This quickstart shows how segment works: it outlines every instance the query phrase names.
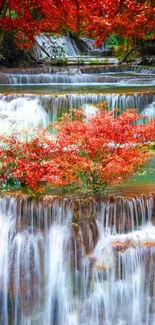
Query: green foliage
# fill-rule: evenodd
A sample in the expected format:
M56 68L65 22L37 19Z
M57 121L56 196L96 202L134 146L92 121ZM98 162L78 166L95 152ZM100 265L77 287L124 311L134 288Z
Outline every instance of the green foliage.
M102 183L99 181L99 177L96 172L91 173L89 172L87 173L80 173L80 178L83 190L85 189L86 192L98 193L103 193L107 185L106 182Z
M7 10L6 16L8 16L12 19L14 19L18 18L18 13L14 10Z
M116 47L115 46L114 51L115 55L117 59L121 61L121 60L125 59L124 58L133 48L132 46L128 46L120 45ZM137 58L138 57L139 57L138 53L137 51L133 51L132 53L128 55L127 60L127 62L131 62Z
M118 35L114 34L110 34L110 35L107 41L106 42L106 46L110 48L112 48L118 46L119 46L120 42L120 37L119 39Z
M92 59L90 63L93 65L105 64L109 64L109 61L106 59L101 59L103 60L97 59L93 59L93 61Z
M66 55L65 50L65 45L64 43L60 44L58 44L58 38L52 34L48 34L53 37L51 38L50 39L50 48L52 53L52 57L55 58L60 58L65 56Z
M144 147L147 149L151 150L155 150L155 142L153 142L148 144Z
M67 58L63 57L58 59L57 58L56 64L62 66L66 66L68 62Z

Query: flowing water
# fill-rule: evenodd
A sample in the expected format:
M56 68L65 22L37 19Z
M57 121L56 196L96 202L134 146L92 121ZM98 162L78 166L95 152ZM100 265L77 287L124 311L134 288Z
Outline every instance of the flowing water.
M0 266L0 289L1 293L0 318L0 324L5 325L85 325L88 321L91 325L95 324L116 325L124 324L129 325L153 325L155 321L155 283L154 275L155 261L154 257L155 251L155 228L154 224L155 210L155 197L151 195L130 199L106 199L102 198L98 201L88 203L87 208L94 216L89 225L83 220L86 216L85 206L79 205L78 210L81 225L74 230L75 202L64 198L51 199L47 197L36 201L31 200L26 197L20 198L3 197L0 201L0 239L1 243Z
M7 130L11 130L15 127L40 124L44 126L50 121L55 121L65 112L72 108L84 108L89 114L94 111L92 106L105 101L109 110L117 108L123 111L129 108L135 108L140 112L147 115L149 120L155 116L155 73L154 69L138 68L135 66L116 66L93 67L53 68L45 68L35 69L22 70L22 74L18 69L14 69L12 73L2 72L0 78L1 82L0 89L0 132Z
M82 38L78 39L72 35L72 36L68 37L66 36L58 37L42 34L36 37L36 44L33 51L34 56L37 62L42 61L47 61L53 58L58 58L63 57L67 58L71 62L76 62L78 57L82 61L89 62L96 59L98 56L98 60L102 60L102 57L107 57L106 60L110 62L114 62L118 60L110 57L112 54L112 50L106 47L106 44L103 44L100 48L96 48L96 45L94 40L86 38Z
M0 325L84 325L88 324L93 325L155 325L155 196L150 192L155 193L154 164L154 158L149 164L149 168L134 176L127 185L106 190L109 195L98 199L88 199L84 201L55 196L32 199L26 196L15 195L0 197ZM133 66L129 67L112 65L100 67L46 68L23 71L2 72L0 78L0 133L11 132L15 129L40 124L44 126L50 121L55 121L65 112L72 108L83 108L89 117L96 109L96 104L106 101L109 111L119 107L122 112L129 108L135 108L142 114L148 114L148 120L155 116L155 70ZM36 53L37 59L43 58L45 53L37 48ZM76 49L72 42L72 49L67 45L70 55L75 55ZM51 50L51 45L46 41L46 50ZM41 44L45 41L43 37L38 40Z
M91 110L91 104L95 105L98 103L106 102L109 110L117 108L121 108L121 111L125 110L128 108L136 108L140 111L146 110L148 115L154 116L154 111L155 93L147 93L143 94L139 93L129 94L119 94L115 93L111 94L95 93L83 93L53 94L18 94L0 94L0 117L1 125L5 127L4 123L6 123L6 131L7 129L8 123L13 123L13 121L19 125L20 123L25 124L30 124L35 125L40 123L46 125L48 121L56 121L61 115L67 111L72 108L85 108L87 103L87 110L89 104ZM94 109L95 112L95 106Z

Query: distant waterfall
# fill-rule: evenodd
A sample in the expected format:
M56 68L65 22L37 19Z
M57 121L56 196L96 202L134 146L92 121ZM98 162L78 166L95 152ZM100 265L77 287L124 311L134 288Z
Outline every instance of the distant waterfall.
M41 60L45 59L51 58L66 56L75 56L80 55L80 51L77 46L74 40L69 38L65 36L59 37L54 37L52 36L48 37L44 35L39 35L41 36L37 36L36 39L37 43L34 48L34 52L36 60ZM45 51L42 50L45 49ZM47 55L48 53L48 57Z
M49 36L42 34L36 37L36 44L34 47L34 55L37 61L42 60L47 60L50 58L57 58L65 56L66 57L75 57L84 55L93 56L112 56L112 52L111 49L106 48L105 44L103 42L103 46L99 48L95 46L95 41L87 38L77 38L73 36L73 35L69 37L65 36L58 37L56 36Z
M116 198L101 198L96 201L89 199L83 201L57 197L46 197L34 200L24 196L20 198L17 194L17 198L6 196L0 199L0 237L1 243L0 266L0 320L2 325L86 325L89 320L90 325L98 324L111 325L115 324L140 325L154 325L155 319L155 311L154 307L155 297L155 280L154 273L155 261L154 257L155 233L153 222L155 215L155 199L153 195L130 199Z

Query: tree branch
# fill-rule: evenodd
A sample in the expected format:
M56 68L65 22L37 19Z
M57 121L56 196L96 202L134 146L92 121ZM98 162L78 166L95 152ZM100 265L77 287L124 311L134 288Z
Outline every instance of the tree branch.
M128 63L126 59L127 59L127 58L133 51L137 51L139 54L139 50L137 48L133 48L135 49L130 50L125 56L119 63L119 65L126 61Z

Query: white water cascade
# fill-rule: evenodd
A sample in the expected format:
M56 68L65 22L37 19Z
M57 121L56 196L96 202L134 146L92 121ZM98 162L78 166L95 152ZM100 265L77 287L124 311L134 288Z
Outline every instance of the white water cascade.
M97 202L91 201L83 203L66 198L46 197L34 200L27 197L19 198L5 196L0 199L0 240L1 244L0 263L0 324L5 325L85 325L89 322L92 325L97 324L114 325L155 325L155 279L154 275L155 261L155 228L154 224L155 210L155 197L151 195L132 199L114 198L101 199ZM74 218L77 218L77 212L79 221L74 222ZM90 220L86 221L87 216L92 216Z
M106 57L112 56L112 51L106 47L104 43L103 44L100 48L96 47L95 42L96 41L86 38L77 38L73 36L73 35L69 37L67 36L63 36L57 37L49 35L42 34L36 37L36 44L34 47L34 55L37 61L48 60L52 58L57 58L65 56L66 57L71 57L73 58L85 56L92 57Z
M0 132L4 132L6 130L10 130L16 126L20 128L24 126L32 125L36 125L40 124L44 126L46 125L48 121L56 121L58 117L72 108L85 108L87 103L87 110L88 108L88 104L93 105L99 103L106 102L108 110L119 108L123 111L129 108L136 108L142 110L146 108L155 101L155 95L150 93L148 94L100 94L91 93L89 94L71 94L67 94L37 95L29 94L25 94L21 96L20 94L10 95L6 95L0 94L0 121L1 125ZM95 113L95 107L94 110Z
M153 104L148 105L148 107L147 107L143 110L141 114L144 115L148 116L147 117L147 121L149 121L153 119L154 117L155 119L155 102L151 103Z
M54 37L52 36L48 37L45 35L41 35L37 37L36 38L37 44L35 45L34 50L35 57L37 61L45 59L58 57L65 56L75 56L80 55L80 51L77 46L75 42L71 39L65 36L61 37ZM47 55L48 53L48 57Z
M104 76L105 75L91 74L83 74L79 72L74 73L68 72L69 73L63 72L62 72L51 74L46 73L36 74L16 74L18 73L10 74L4 74L4 76L8 81L9 84L21 84L19 85L28 84L58 84L73 84L80 83L78 84L101 83L113 83L117 82L122 81L122 77L120 76L117 77L108 75Z
M34 84L50 84L51 86L55 84L79 84L83 85L88 84L105 84L113 84L117 83L123 86L128 84L133 85L155 85L155 73L154 69L147 69L139 68L135 66L131 66L105 65L106 66L91 67L87 66L83 67L82 66L74 67L64 67L59 68L53 67L47 67L24 69L20 70L16 69L11 72L13 73L4 72L0 74L0 83L3 84L23 85Z
M145 78L145 76L139 76L133 75L125 76L124 75L123 80L121 75L115 76L116 75L93 74L83 74L79 72L73 73L71 73L71 71L67 73L65 72L60 72L52 74L45 73L35 74L21 74L17 73L11 74L3 74L3 77L7 80L9 84L21 85L28 84L51 84L49 85L58 84L93 84L112 84L116 83L121 84L155 84L155 75L151 75L150 77ZM6 85L6 81L5 82Z
M154 86L155 76L154 69L147 68L147 78L146 75L146 69L134 66L112 66L94 67L76 67L72 68L68 67L64 68L52 67L48 67L27 69L22 69L22 73L17 69L13 69L13 73L3 72L0 77L2 93L0 95L0 130L1 134L7 130L11 131L16 125L19 129L31 125L36 125L40 124L44 126L50 121L55 121L64 113L73 108L83 108L88 111L93 113L93 105L106 101L108 110L112 110L117 108L123 111L129 108L136 108L138 111L148 115L148 120L154 117L155 88Z
M10 98L7 96L1 96L0 103L0 133L9 133L13 131L14 129L18 128L18 130L25 128L25 127L39 125L46 126L46 125L48 121L48 116L46 112L43 108L39 103L37 98L28 98L24 96L15 96L11 95Z

